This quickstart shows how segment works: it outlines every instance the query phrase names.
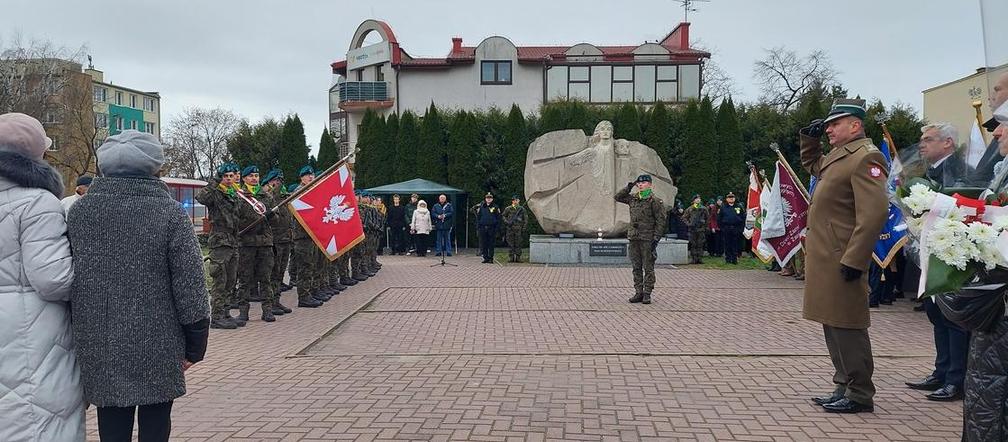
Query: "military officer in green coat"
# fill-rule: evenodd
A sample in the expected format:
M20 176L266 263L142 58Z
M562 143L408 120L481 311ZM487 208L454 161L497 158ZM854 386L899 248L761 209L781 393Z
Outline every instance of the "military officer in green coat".
M511 205L507 207L503 210L502 216L505 227L505 239L509 247L509 262L517 263L521 261L522 246L527 225L527 216L525 208L521 204L519 195L513 195Z
M691 205L685 211L683 215L683 221L689 230L689 250L692 264L701 264L703 255L705 248L706 236L708 225L709 212L706 206L703 205L700 195L694 195Z
M665 230L667 213L662 200L655 196L652 189L652 176L644 174L640 176L615 195L615 201L629 205L630 217L630 225L627 235L629 242L629 254L633 269L635 295L629 299L630 303L650 304L655 281L654 266L657 257L656 248Z
M230 329L245 325L245 321L236 322L230 315L231 304L236 302L235 289L237 282L238 256L238 199L236 195L239 169L235 163L225 163L218 168L216 176L202 189L196 193L195 198L198 202L206 207L211 227L208 240L209 258L208 272L212 280L210 288L211 302L211 328Z

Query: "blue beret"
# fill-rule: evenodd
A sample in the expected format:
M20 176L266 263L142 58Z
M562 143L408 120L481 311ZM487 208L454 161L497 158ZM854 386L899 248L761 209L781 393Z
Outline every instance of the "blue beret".
M283 175L282 171L276 168L273 168L267 173L265 177L262 181L264 183L268 183L273 180L278 178L283 182Z
M652 178L650 175L646 174L641 174L643 175L638 176L636 180L636 182L652 182Z
M237 164L230 162L221 164L218 168L217 173L218 177L222 177L225 173L234 172L239 172L239 168Z
M244 168L241 173L241 176L244 177L253 173L259 173L259 169L256 165L251 165Z
M313 175L316 174L315 170L313 169L311 165L304 165L299 171L299 177L311 174Z
M287 188L288 192L293 192L297 190L299 186L298 182L293 184L290 184Z

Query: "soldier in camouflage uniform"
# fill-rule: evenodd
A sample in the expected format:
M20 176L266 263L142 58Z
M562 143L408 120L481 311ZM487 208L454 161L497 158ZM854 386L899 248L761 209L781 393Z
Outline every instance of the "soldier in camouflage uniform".
M354 191L357 197L358 207L358 212L364 229L365 239L354 246L350 251L351 258L352 278L358 281L363 281L374 275L369 270L366 264L366 253L367 237L371 235L367 231L367 224L366 219L370 216L365 206L362 192Z
M667 220L667 212L662 200L654 195L651 187L652 179L650 175L640 175L635 182L628 183L626 187L615 195L615 201L629 205L630 219L630 225L627 235L629 242L629 254L633 269L635 295L629 299L629 303L637 303L650 304L655 281L654 266L657 257L656 248L663 235ZM638 191L635 195L630 192L636 187Z
M259 186L259 175L257 166L249 166L242 170L242 184L237 195L242 201L239 212L239 225L241 229L252 226L249 230L239 236L239 263L238 268L239 316L240 320L248 320L250 300L261 299L262 314L261 319L265 322L274 322L273 306L276 298L270 291L274 260L272 229L269 222L275 214L269 210L272 204L272 197ZM266 222L258 222L265 216Z
M314 297L320 287L320 279L318 274L317 259L318 248L307 231L296 219L292 217L292 232L293 246L290 266L293 272L291 281L296 284L298 297L298 308L317 308L323 303ZM316 177L312 166L303 166L299 172L299 185L294 191L310 184Z
M520 198L517 194L512 196L512 204L504 209L502 216L505 227L505 239L509 247L509 262L515 263L520 262L521 258L523 242L527 225L527 215L524 207L520 205Z
M369 264L373 272L376 273L383 267L377 259L380 251L384 248L383 240L384 238L386 218L384 206L380 199L368 194L368 199L370 199L370 205L372 213L371 226L371 231L374 235L369 235L370 241L369 254L370 260Z
M274 261L271 276L271 285L267 293L273 293L274 299L273 314L277 316L293 312L290 308L283 305L280 300L284 275L288 265L292 247L292 221L293 217L287 207L278 207L274 216L270 219L269 224L273 234ZM263 191L269 194L274 204L280 204L288 195L283 182L284 178L281 169L274 168L267 173L264 183Z
M208 239L209 257L208 271L212 279L210 290L211 300L211 328L232 329L245 325L245 321L237 322L230 316L230 305L235 302L234 298L237 281L238 257L238 222L237 213L239 201L236 196L238 175L239 171L238 166L232 163L225 163L218 168L217 175L202 189L195 195L195 199L206 207L211 225L211 231Z
M705 251L705 241L708 228L709 211L702 203L700 195L694 195L692 204L686 209L683 215L683 221L689 230L689 249L692 264L701 264L704 251Z

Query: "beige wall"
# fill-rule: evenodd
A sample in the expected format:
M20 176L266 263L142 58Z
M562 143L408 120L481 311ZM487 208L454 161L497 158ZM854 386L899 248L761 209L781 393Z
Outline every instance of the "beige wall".
M940 86L923 91L923 112L925 120L930 123L939 122L948 122L956 127L960 135L960 144L968 142L969 133L975 119L975 111L972 105L974 97L971 93L979 92L979 99L982 103L981 110L984 121L990 118L992 114L988 103L989 92L988 75L995 77L1008 71L1008 65L986 72L976 73Z

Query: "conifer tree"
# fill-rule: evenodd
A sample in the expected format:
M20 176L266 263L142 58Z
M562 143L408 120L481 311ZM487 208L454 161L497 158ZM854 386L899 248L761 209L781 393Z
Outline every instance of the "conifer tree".
M309 148L306 143L303 124L296 113L285 120L281 135L281 148L278 157L278 166L286 177L296 177L299 169L308 163L309 155Z
M630 103L625 103L619 107L613 123L614 127L614 138L620 138L632 141L642 141L642 136L640 116L635 106Z
M415 151L416 176L421 178L440 183L446 183L446 151L447 135L442 117L436 106L432 102L420 124L419 142Z
M689 103L685 112L684 161L684 169L680 188L684 195L688 195L685 199L689 198L694 194L700 194L705 200L719 193L717 182L718 171L717 166L714 112L709 98L705 98L698 102L694 100Z
M718 162L720 166L720 173L719 194L725 194L730 191L740 194L746 185L747 168L744 158L744 147L733 100L729 97L722 101L718 109L716 128L717 136Z
M419 132L415 114L411 111L407 110L399 121L399 128L395 145L395 154L387 160L390 163L394 163L395 176L391 182L399 182L417 178L416 165L417 146L419 143Z
M666 106L661 102L657 102L648 114L648 120L647 129L643 137L642 142L656 151L664 164L670 171L672 171L670 118Z
M530 141L526 131L526 120L521 110L517 105L513 105L508 115L502 137L502 146L505 152L504 170L507 177L503 191L508 194L508 198L513 194L521 195L524 201L524 171L528 149Z
M335 164L340 159L339 157L338 146L326 127L322 133L319 146L320 146L317 161L318 167L323 170L324 170Z

